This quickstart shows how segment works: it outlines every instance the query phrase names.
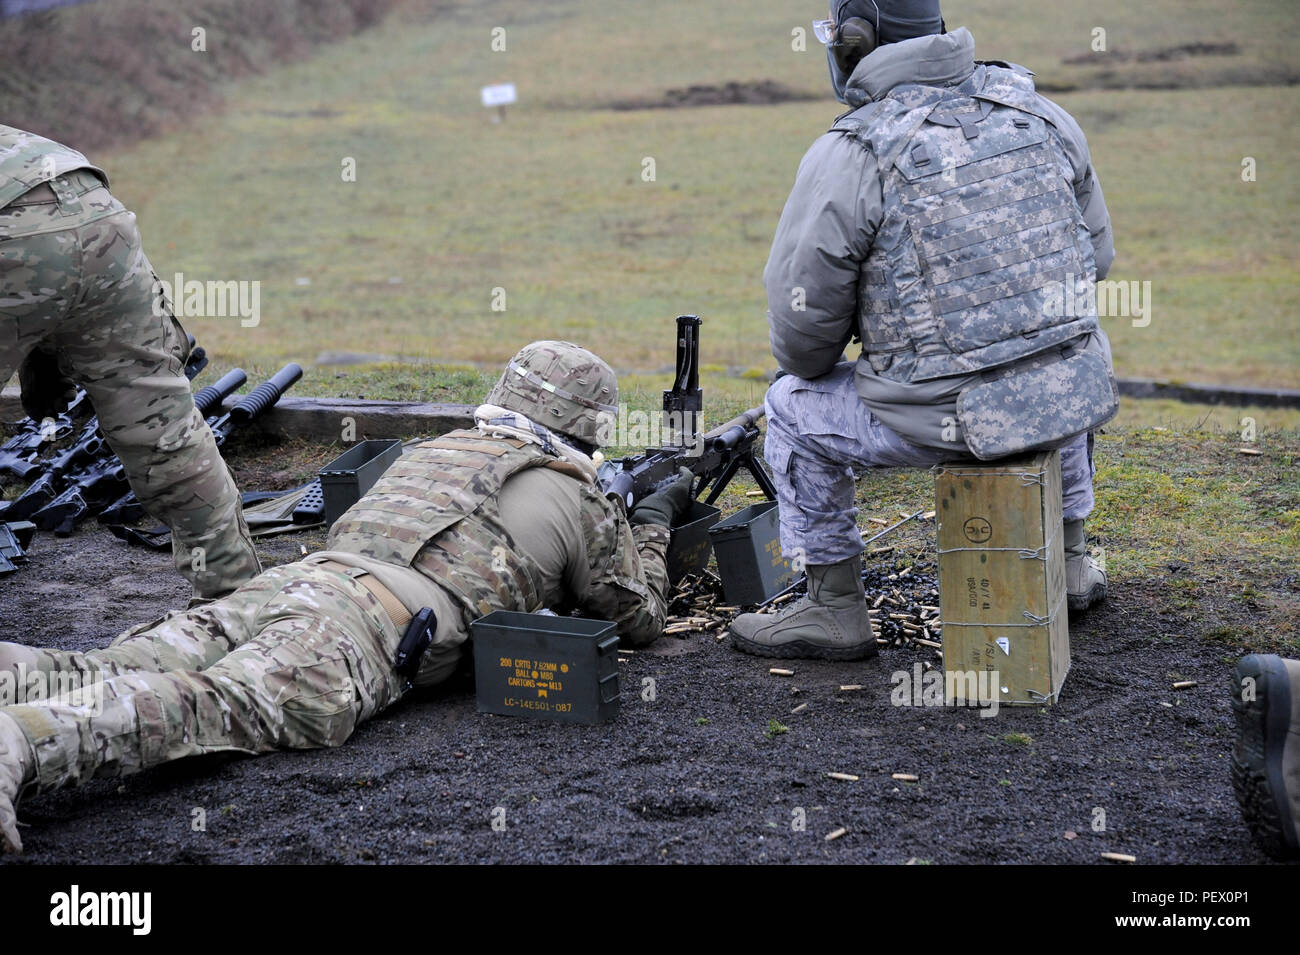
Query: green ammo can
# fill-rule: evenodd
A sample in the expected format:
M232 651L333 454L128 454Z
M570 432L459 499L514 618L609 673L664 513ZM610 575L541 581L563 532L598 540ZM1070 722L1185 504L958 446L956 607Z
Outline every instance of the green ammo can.
M482 712L586 724L606 723L617 717L620 705L620 690L617 666L618 639L614 622L591 619L497 610L471 623L478 710Z
M319 475L324 501L324 517L327 526L331 526L343 513L363 496L390 465L402 455L402 442L398 439L371 439L359 442L320 470Z
M761 603L788 587L797 577L791 561L782 554L780 544L777 503L772 500L745 507L709 529L727 604L744 605Z
M670 582L675 583L686 575L704 571L711 554L710 528L719 520L720 510L716 507L697 500L692 500L687 510L672 528L672 536L666 557L667 570Z

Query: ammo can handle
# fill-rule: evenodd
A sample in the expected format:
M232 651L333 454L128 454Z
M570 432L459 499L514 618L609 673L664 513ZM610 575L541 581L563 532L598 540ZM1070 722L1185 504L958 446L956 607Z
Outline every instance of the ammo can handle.
M619 698L618 674L615 672L599 679L600 699L602 703L608 703L613 702ZM606 696L606 685L612 681L613 687L613 696Z
M616 667L611 673L597 680L601 703L607 703L613 702L619 698L618 672ZM604 657L616 652L619 641L618 634L613 634L596 643L598 656ZM614 691L612 696L606 696L606 684L613 682Z

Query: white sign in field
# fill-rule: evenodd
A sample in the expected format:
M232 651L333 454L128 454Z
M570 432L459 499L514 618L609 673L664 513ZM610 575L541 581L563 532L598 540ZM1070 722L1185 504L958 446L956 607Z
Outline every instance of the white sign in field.
M517 103L517 97L515 84L511 83L483 86L481 92L482 106L487 107L497 107Z

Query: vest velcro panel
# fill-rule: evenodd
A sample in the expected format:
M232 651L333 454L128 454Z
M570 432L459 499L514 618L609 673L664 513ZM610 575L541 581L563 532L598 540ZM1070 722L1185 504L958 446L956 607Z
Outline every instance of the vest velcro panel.
M1071 172L1027 79L981 67L974 80L956 89L904 86L835 126L864 143L875 156L884 198L884 213L871 253L860 271L858 298L864 356L876 373L899 380L920 381L990 370L1061 345L1096 328L1096 315L1064 315L1055 307L1065 284L1092 281L1092 247L1071 187Z
M1061 285L1086 269L1077 241L1077 205L1048 149L1046 123L1039 117L1000 105L986 104L993 107L977 121L956 126L926 121L899 155L893 167L896 201L911 233L924 293L908 324L918 352L914 381L990 369L1041 350L1041 332L1073 321L1046 306L1045 287ZM1069 328L1067 339L1081 333Z

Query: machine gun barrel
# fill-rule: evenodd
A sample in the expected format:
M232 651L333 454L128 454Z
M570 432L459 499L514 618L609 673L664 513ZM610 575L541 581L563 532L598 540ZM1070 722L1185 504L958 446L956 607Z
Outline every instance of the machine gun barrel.
M754 443L761 433L756 423L765 415L763 406L754 407L702 435L697 431L702 399L698 376L700 319L692 314L677 317L677 369L673 387L664 392L664 423L673 437L661 447L649 448L642 453L603 463L597 475L606 496L620 500L629 508L675 479L680 467L686 467L696 476L691 491L696 498L708 492L704 503L713 503L741 467L749 471L770 501L775 499L775 487L754 452Z
M756 429L757 422L765 416L765 407L760 405L743 413L708 432L703 436L710 450L724 451L733 449L747 437L750 431Z

